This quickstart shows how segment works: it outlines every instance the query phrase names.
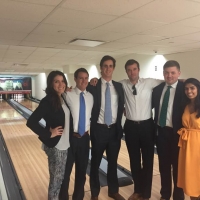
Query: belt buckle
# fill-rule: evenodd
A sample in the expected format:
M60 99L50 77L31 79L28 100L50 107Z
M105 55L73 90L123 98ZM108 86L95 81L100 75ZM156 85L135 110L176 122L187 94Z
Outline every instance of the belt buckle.
M111 129L111 125L107 125L108 130L110 127Z
M79 135L81 134L75 133L72 135L77 138L81 138L83 136Z
M140 124L140 121L134 121L135 124Z

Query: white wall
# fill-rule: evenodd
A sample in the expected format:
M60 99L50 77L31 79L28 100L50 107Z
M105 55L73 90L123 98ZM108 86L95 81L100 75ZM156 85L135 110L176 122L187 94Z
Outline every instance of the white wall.
M44 91L46 88L46 77L45 73L40 73L39 75L35 77L35 96L32 96L40 100L45 96L45 92Z
M163 56L159 55L152 56L146 55L142 55L134 54L116 59L116 68L112 78L115 80L120 80L124 78L127 78L124 67L125 64L128 59L134 59L138 61L140 65L140 77L146 78L149 77L160 79L163 79L163 67L164 63L168 60L174 60L178 61L181 67L181 74L180 78L182 79L186 79L192 77L196 78L200 81L200 50L198 51L193 51L189 52L172 54ZM157 66L157 71L155 71L155 66Z
M35 81L35 77L31 77L31 81L32 89L32 96L35 97L35 85L36 87Z
M163 66L166 61L166 60L163 56L159 55L151 56L152 55L147 55L131 54L131 55L123 57L116 59L116 66L115 71L113 75L113 79L118 81L123 79L128 77L127 76L127 75L124 68L125 64L129 59L133 59L139 62L140 66L140 77L143 78L150 78L148 77L159 79L163 79ZM157 71L155 71L155 66L157 67Z
M194 51L182 53L178 53L169 55L165 55L165 58L168 60L174 60L178 61L181 67L181 78L185 79L193 77L194 78L198 78L196 79L200 80L200 50L196 51Z

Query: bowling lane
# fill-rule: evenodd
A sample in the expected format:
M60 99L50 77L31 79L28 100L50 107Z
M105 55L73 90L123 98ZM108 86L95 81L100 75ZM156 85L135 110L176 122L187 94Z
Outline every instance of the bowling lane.
M28 200L47 200L48 175L47 158L45 154L41 149L41 144L38 139L36 135L29 129L25 126L26 120L18 113L12 108L4 101L0 101L0 127L4 136L6 143L9 148L9 152L13 161L15 167L21 184L24 192ZM151 200L156 200L160 198L160 178L158 164L157 155L155 155L154 162L154 171L152 189L152 195ZM128 154L124 140L122 144L120 151L118 160L118 164L130 170ZM131 186L121 187L119 190L122 195L127 199L131 195L133 191L134 185L129 185ZM112 200L107 196L108 192L108 187L102 187L99 196L99 200ZM29 100L25 99L25 100L22 99L18 101L24 105L28 105L27 107L30 109L35 109L38 104ZM85 190L85 195L84 200L90 200L89 175L86 179ZM75 171L73 168L69 190L69 194L73 194L74 177ZM189 196L186 196L185 200L189 200ZM70 195L70 200L73 198Z
M32 132L26 125L26 120L5 101L3 99L0 103L0 127L7 147L15 169L21 185L27 200L47 200L47 192L49 177L48 167L47 160L47 156L41 148L41 143L38 139L37 135ZM75 169L73 169L70 179L70 183L69 192L71 194L73 193L74 179ZM90 191L89 184L89 178L87 175L86 179L85 190L86 192Z
M33 111L37 108L39 104L30 100L25 98L26 99L20 98L15 98L17 99L13 99L15 100L27 108Z

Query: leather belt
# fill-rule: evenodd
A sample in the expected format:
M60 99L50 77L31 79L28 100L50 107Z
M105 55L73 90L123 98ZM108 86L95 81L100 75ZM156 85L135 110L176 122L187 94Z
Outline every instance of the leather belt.
M174 128L167 126L162 127L158 125L159 128L162 129L166 129L172 131L170 130L174 130L172 129Z
M135 121L127 119L129 121L130 121L135 124L142 124L147 122L151 120L153 118L148 118L150 119L144 120Z
M74 131L73 136L75 136L73 137L80 138L88 134L88 131L86 131L82 136L78 133L75 133Z
M111 128L115 126L117 124L115 123L108 126L107 124L102 124L98 123L98 125L108 128Z

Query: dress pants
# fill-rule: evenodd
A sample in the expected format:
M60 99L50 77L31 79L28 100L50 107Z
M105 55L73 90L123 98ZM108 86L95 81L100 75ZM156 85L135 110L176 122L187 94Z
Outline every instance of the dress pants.
M158 125L158 134L156 142L159 161L159 167L161 179L161 190L160 192L163 199L169 200L171 196L172 190L172 176L173 178L174 187L173 194L173 200L183 200L184 198L184 194L182 189L177 187L178 164L178 157L179 149L178 145L179 135L176 133L174 133L173 128L167 127L166 126L162 128Z
M91 161L90 182L91 193L92 197L96 197L98 196L100 191L99 172L99 168L104 151L105 150L106 152L108 164L107 173L108 193L111 194L118 193L119 185L118 187L117 167L117 163L118 155L121 143L121 139L118 139L116 129L117 129L116 125L114 125L109 128L108 128L104 125L97 124L95 130L91 130L91 137L92 147L91 151L92 155Z
M88 162L89 154L89 135L87 134L79 138L72 136L70 143L70 147L68 150L68 155L65 169L65 173L63 183L61 187L60 196L59 200L68 200L69 198L68 190L69 186L70 177L73 165L75 162L75 181L74 190L72 198L74 200L83 200L84 196L84 187L86 179L86 171Z
M127 119L124 126L125 138L130 160L130 164L132 176L134 183L134 192L137 193L141 194L144 198L150 198L151 196L152 179L153 169L154 147L154 143L155 139L154 134L155 136L154 127L154 123L152 119L148 119L150 120L146 120L139 122L132 121ZM142 162L141 160L142 157Z

